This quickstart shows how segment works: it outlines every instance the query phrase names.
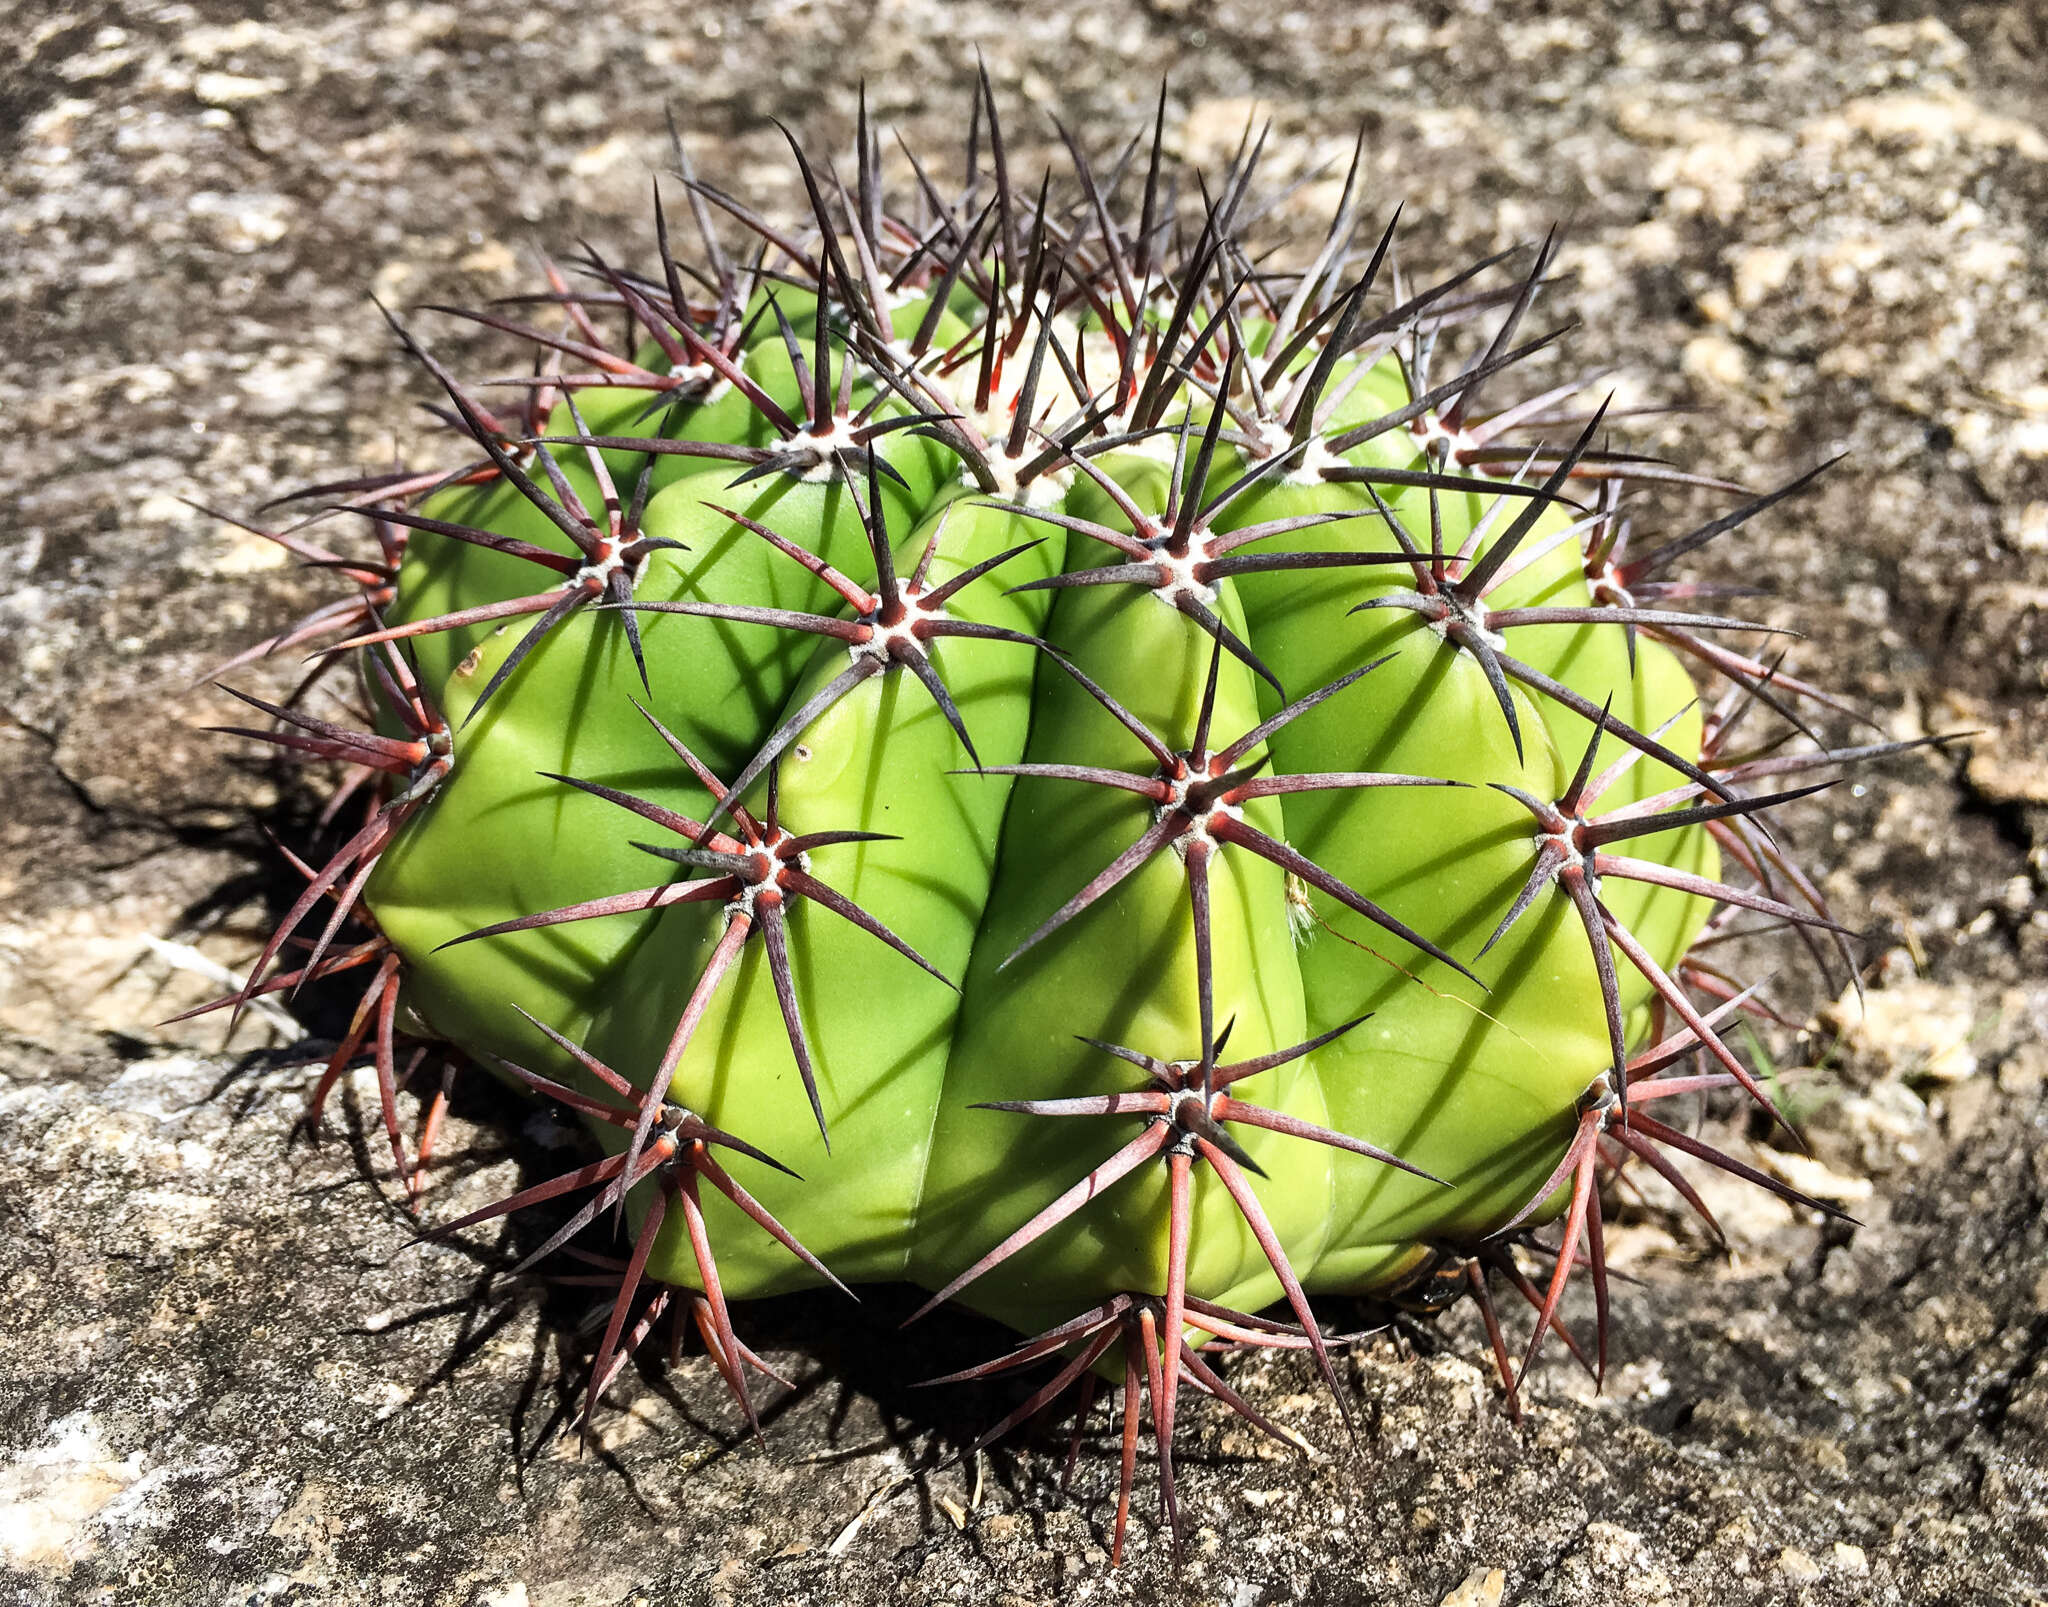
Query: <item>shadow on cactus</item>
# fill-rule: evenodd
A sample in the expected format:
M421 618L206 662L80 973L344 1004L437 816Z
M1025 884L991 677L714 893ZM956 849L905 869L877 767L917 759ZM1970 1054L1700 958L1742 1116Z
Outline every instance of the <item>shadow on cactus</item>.
M353 665L369 706L357 726L249 698L275 725L241 733L344 766L363 823L316 868L230 1008L343 971L372 979L313 1101L367 1051L398 1171L419 1203L447 1081L409 1144L396 1100L408 1057L435 1043L582 1116L604 1155L433 1231L445 1235L559 1196L580 1206L540 1255L585 1231L621 1245L584 1416L661 1321L692 1322L736 1399L758 1425L734 1301L791 1289L908 1280L1032 1336L962 1378L1039 1365L1044 1380L981 1444L1064 1398L1120 1389L1119 1556L1143 1428L1155 1438L1166 1543L1178 1549L1173 1429L1191 1394L1298 1445L1229 1385L1224 1355L1243 1346L1304 1350L1350 1420L1316 1296L1479 1301L1509 1408L1547 1333L1599 1374L1608 1348L1602 1185L1646 1167L1706 1215L1687 1166L1720 1168L1815 1212L1830 1210L1694 1136L1672 1104L1723 1087L1777 1115L1727 1036L1736 1016L1772 1007L1714 958L1731 932L1794 931L1825 971L1855 970L1846 937L1770 822L1774 809L1905 743L1830 749L1809 725L1849 711L1782 667L1788 636L1732 613L1738 590L1679 578L1678 565L1808 483L1754 492L1609 446L1616 411L1575 382L1504 400L1551 334L1527 334L1553 242L1422 283L1399 270L1392 225L1365 235L1357 160L1322 239L1269 255L1257 138L1202 183L1167 160L1159 125L1097 173L1073 139L1069 174L1021 186L984 83L961 167L885 194L880 138L862 115L851 183L791 141L810 216L778 225L682 168L655 191L656 266L635 272L587 252L534 295L461 316L520 344L502 371L459 379L396 314L391 327L436 388L423 462L285 498L309 516L272 537L358 588L266 642ZM1727 501L1699 528L1645 537L1636 493L1661 482ZM1560 1296L1583 1271L1598 1313L1590 1346L1561 1328ZM376 536L375 558L348 558L303 531L354 519ZM1497 1280L1534 1311L1518 1355L1491 1298ZM670 244L679 202L695 245Z

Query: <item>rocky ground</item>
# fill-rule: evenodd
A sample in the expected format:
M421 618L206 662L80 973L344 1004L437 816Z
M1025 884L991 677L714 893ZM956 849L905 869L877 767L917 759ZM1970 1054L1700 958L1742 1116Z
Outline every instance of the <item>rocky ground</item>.
M1330 6L1056 3L691 6L636 0L610 6L212 5L16 7L0 74L0 412L0 567L0 1593L17 1602L525 1604L707 1602L2041 1603L2048 1593L2048 475L2048 10L1875 4ZM1251 110L1272 117L1275 170L1312 176L1365 122L1381 201L1406 198L1410 262L1443 266L1568 218L1575 363L1612 368L1624 398L1699 405L1640 437L1762 485L1845 448L1850 459L1726 561L1772 585L1816 663L1902 735L1972 729L1968 745L1892 764L1805 817L1803 840L1845 918L1874 935L1869 1003L1829 1005L1777 1054L1821 1068L1797 1084L1815 1154L1772 1160L1861 1219L1829 1232L1722 1189L1731 1256L1654 1207L1628 1216L1618 1369L1598 1398L1560 1364L1540 1368L1519 1430L1500 1414L1471 1314L1359 1342L1345 1361L1363 1425L1358 1456L1281 1457L1197 1409L1181 1457L1195 1537L1178 1577L1145 1520L1121 1572L1103 1568L1115 1458L1093 1443L1064 1502L1055 1442L943 1465L1010 1396L908 1387L989 1347L965 1319L897 1341L903 1299L781 1301L747 1317L755 1343L795 1380L752 1445L700 1355L629 1374L587 1452L561 1433L584 1336L575 1291L508 1282L495 1251L408 1247L412 1231L364 1130L359 1086L322 1146L292 1139L306 1074L335 1020L253 1019L224 1053L216 1027L154 1025L211 988L195 968L246 964L286 890L262 832L303 830L313 795L204 732L229 706L188 683L321 589L181 496L239 510L339 466L378 467L421 396L367 302L489 297L521 285L534 241L641 249L665 102L733 188L788 197L770 115L843 139L863 76L872 107L929 147L954 142L980 50L1035 174L1060 114L1100 151L1137 123L1168 70L1171 130L1188 157L1225 157ZM437 1212L499 1192L567 1134L481 1089L457 1105ZM1251 1362L1238 1384L1334 1453L1338 1423L1304 1366Z

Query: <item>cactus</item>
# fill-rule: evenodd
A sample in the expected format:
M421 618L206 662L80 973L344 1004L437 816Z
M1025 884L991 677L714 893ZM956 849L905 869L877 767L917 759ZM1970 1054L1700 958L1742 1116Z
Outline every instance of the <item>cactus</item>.
M396 1103L405 1044L432 1045L581 1115L601 1156L433 1231L445 1235L549 1199L577 1204L537 1256L591 1228L625 1253L585 1395L585 1417L660 1319L691 1320L749 1421L757 1421L733 1301L797 1287L910 1280L1032 1336L964 1378L1044 1363L1050 1375L984 1443L1075 1387L1121 1386L1120 1551L1147 1401L1167 1533L1178 1543L1171 1447L1184 1388L1283 1435L1228 1385L1217 1352L1240 1345L1304 1350L1344 1406L1314 1296L1477 1297L1511 1412L1522 1373L1553 1331L1598 1373L1608 1346L1601 1182L1640 1163L1706 1215L1680 1156L1829 1210L1669 1121L1671 1099L1730 1087L1779 1119L1726 1029L1770 1004L1714 961L1735 914L1798 933L1825 969L1847 962L1846 934L1765 820L1845 765L1898 750L1793 741L1846 705L1782 668L1783 635L1724 611L1735 589L1680 579L1675 566L1809 483L1758 493L1606 445L1620 409L1573 411L1578 382L1486 407L1559 332L1524 337L1555 241L1417 287L1396 268L1393 226L1360 240L1359 162L1305 264L1275 268L1246 239L1264 212L1252 139L1191 211L1156 130L1100 176L1071 138L1072 182L1016 188L985 81L957 193L920 169L908 204L884 197L879 138L862 111L850 188L790 140L811 216L784 228L681 169L654 197L655 272L585 256L522 303L454 314L521 342L531 360L465 383L392 313L397 340L432 380L453 460L298 492L306 521L265 533L358 588L235 661L320 642L319 671L351 665L369 712L354 725L245 695L272 724L241 733L346 767L366 817L306 882L229 1008L339 972L371 978L310 1107L367 1051L397 1171L420 1202L448 1074L410 1150ZM1667 483L1735 499L1698 529L1646 539L1625 489ZM1590 1352L1561 1326L1560 1296L1584 1267L1598 1306ZM341 515L370 525L378 557L345 558L305 532ZM1491 1299L1498 1278L1536 1312L1517 1359ZM667 205L684 198L702 251L687 268L670 245Z

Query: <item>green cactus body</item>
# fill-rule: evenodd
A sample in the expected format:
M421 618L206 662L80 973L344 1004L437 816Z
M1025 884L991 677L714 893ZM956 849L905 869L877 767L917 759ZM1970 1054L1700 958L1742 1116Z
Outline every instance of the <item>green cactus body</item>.
M533 404L542 445L489 422L430 357L484 459L404 511L409 543L363 649L385 682L414 672L423 701L408 714L388 685L378 735L298 744L398 776L385 809L286 922L332 896L375 923L384 1028L401 984L413 1024L585 1113L607 1156L560 1184L596 1190L578 1223L622 1198L633 1250L592 1390L610 1378L639 1280L699 1293L715 1359L745 1401L728 1301L821 1283L908 1280L1048 1338L1019 1352L1150 1384L1162 1438L1182 1373L1208 1388L1203 1335L1311 1348L1334 1384L1304 1293L1376 1294L1460 1255L1498 1269L1510 1238L1560 1214L1601 1271L1593 1163L1672 1130L1615 1112L1717 1079L1758 1090L1713 1028L1743 1000L1691 951L1719 903L1826 927L1816 894L1747 823L1767 803L1715 744L1744 708L1704 704L1679 647L1769 703L1768 670L1700 634L1743 629L1626 551L1591 419L1523 457L1488 445L1517 420L1471 416L1549 259L1495 301L1509 310L1495 343L1423 406L1435 306L1463 277L1362 322L1373 280L1304 277L1288 299L1240 286L1232 317L1213 305L1211 217L1192 261L1164 270L1102 211L1103 259L1015 199L881 235L866 133L858 203L784 255L772 298L713 249L720 317L592 264L644 335L629 357L556 342L604 368ZM1747 1176L1741 1165L1678 1134L1658 1140ZM1689 551L1777 496L1673 544ZM1539 1340L1574 1257L1551 1273ZM1697 1051L1706 1079L1659 1080ZM1724 885L1724 849L1757 887Z

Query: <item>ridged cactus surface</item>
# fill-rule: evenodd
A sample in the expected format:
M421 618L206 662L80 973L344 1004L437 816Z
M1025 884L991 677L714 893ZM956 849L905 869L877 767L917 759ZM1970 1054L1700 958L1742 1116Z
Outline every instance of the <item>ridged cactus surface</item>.
M277 704L268 740L353 766L367 809L288 915L239 1001L342 970L371 980L319 1096L358 1052L376 1060L395 1161L419 1193L431 1131L409 1155L394 1101L411 1034L582 1114L601 1152L442 1232L558 1196L578 1206L554 1238L615 1231L621 1269L587 1392L590 1406L660 1318L689 1319L752 1413L734 1300L811 1285L909 1280L1038 1337L977 1373L1042 1361L1049 1377L1012 1420L1094 1371L1124 1385L1127 1502L1140 1396L1149 1397L1171 1517L1172 1424L1182 1385L1244 1410L1215 1360L1230 1343L1307 1349L1341 1399L1313 1295L1480 1296L1511 1403L1517 1371L1488 1292L1497 1275L1537 1307L1532 1356L1578 1266L1607 1306L1599 1182L1622 1164L1656 1171L1696 1202L1675 1157L1717 1165L1820 1209L1693 1137L1672 1104L1729 1085L1770 1104L1724 1031L1756 999L1712 955L1729 915L1800 929L1824 959L1841 935L1762 815L1850 754L1784 740L1840 705L1780 663L1783 642L1681 562L1804 482L1760 494L1616 448L1618 414L1582 385L1522 382L1552 340L1528 315L1554 268L1551 241L1436 281L1403 274L1388 230L1363 233L1356 166L1326 235L1267 256L1255 142L1201 188L1174 175L1158 141L1028 191L1006 165L992 101L961 173L885 197L879 140L863 121L849 183L797 150L810 218L773 223L686 172L658 200L651 272L586 255L532 298L461 315L510 336L518 361L458 380L397 316L391 327L436 385L432 467L315 489L378 534L376 560L339 558L300 527L277 537L361 588L277 639L355 667L374 714L357 727ZM1710 523L1651 536L1630 528L1660 481L1722 500ZM692 215L688 261L669 237L679 198Z

